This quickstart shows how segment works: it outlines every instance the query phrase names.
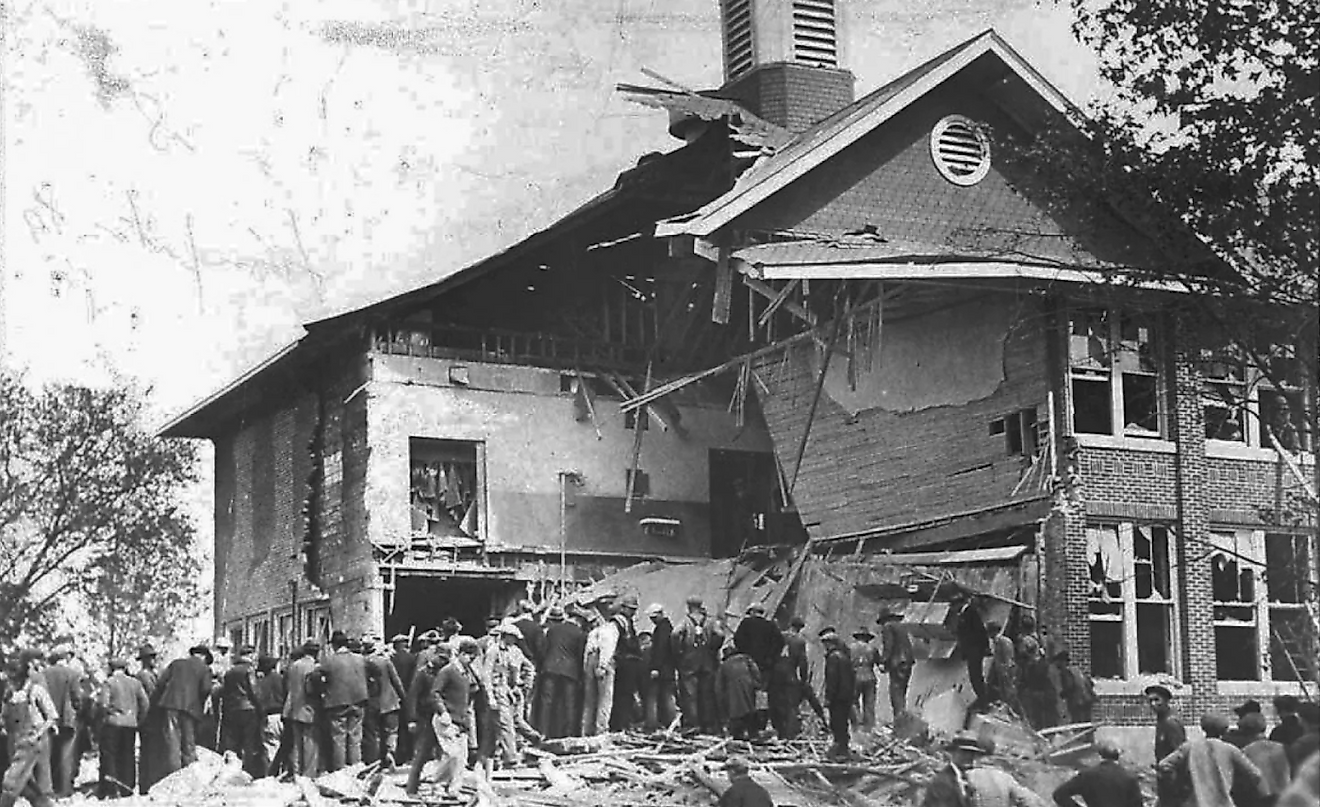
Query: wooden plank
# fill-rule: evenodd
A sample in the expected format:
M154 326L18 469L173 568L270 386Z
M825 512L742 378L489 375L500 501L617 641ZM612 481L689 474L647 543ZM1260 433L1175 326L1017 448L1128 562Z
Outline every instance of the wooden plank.
M732 299L733 275L733 270L730 264L730 248L726 245L720 245L716 267L715 290L712 306L711 321L720 324L728 324Z
M771 301L772 307L766 311L772 315L774 310L778 307L782 307L810 325L815 326L817 322L817 317L801 305L788 299L788 295L797 284L797 280L793 279L783 290L776 290L771 286L757 279L744 275L742 280L749 288L765 297ZM773 305L778 299L778 306ZM779 299L782 293L784 299ZM769 318L763 315L763 319Z

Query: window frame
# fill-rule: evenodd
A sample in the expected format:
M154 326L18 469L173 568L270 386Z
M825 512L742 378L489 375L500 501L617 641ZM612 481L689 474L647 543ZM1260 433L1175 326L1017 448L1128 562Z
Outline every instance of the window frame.
M1151 443L1169 440L1171 408L1167 391L1168 367L1163 357L1166 331L1156 312L1135 308L1104 306L1071 305L1067 314L1066 353L1068 364L1069 405L1067 415L1070 432L1075 435L1138 440ZM1076 414L1077 402L1076 383L1104 382L1108 387L1109 432L1078 431ZM1139 426L1128 426L1126 398L1130 377L1153 378L1156 428L1152 431ZM1076 317L1099 313L1104 321L1103 353L1098 357L1080 358L1074 348L1078 335L1075 331ZM1141 338L1125 339L1124 325L1135 320L1150 331L1144 343L1150 348L1143 354ZM1152 366L1145 369L1143 360L1148 358ZM1093 330L1083 338L1092 338Z
M1114 682L1131 682L1154 676L1170 676L1181 680L1182 613L1180 607L1180 586L1181 556L1176 532L1170 524L1155 522L1110 521L1090 521L1086 527L1088 535L1087 563L1091 563L1090 544L1092 530L1114 530L1117 537L1120 561L1120 596L1118 601L1123 607L1117 616L1092 613L1092 603L1107 601L1102 597L1095 597L1088 589L1088 633L1092 624L1098 622L1120 622L1122 631L1121 650L1121 678L1101 678L1095 673L1092 659L1092 674L1099 680ZM1137 564L1135 535L1138 528L1148 530L1161 529L1165 531L1168 556L1168 595L1157 598L1137 596ZM1161 671L1141 671L1140 666L1140 645L1138 627L1138 606L1142 604L1158 604L1168 610L1167 670ZM1092 584L1088 576L1088 587Z
M1303 384L1275 383L1266 373L1244 356L1240 348L1230 344L1219 347L1201 348L1197 368L1201 380L1202 411L1203 421L1212 401L1224 409L1234 409L1226 402L1211 398L1209 387L1214 385L1235 387L1241 390L1241 399L1236 408L1240 412L1242 437L1238 440L1206 436L1207 444L1213 447L1244 447L1273 451L1273 444L1261 435L1264 428L1263 394L1279 394L1291 398L1297 396L1301 398L1301 411L1314 404L1316 392ZM1317 437L1309 433L1304 416L1300 428L1296 430L1298 448L1303 454L1312 451ZM1209 375L1208 369L1215 365L1236 366L1240 379ZM1289 361L1279 353L1296 349L1276 346L1263 351L1267 357Z
M1284 611L1306 613L1305 601L1294 602L1272 600L1268 570L1268 543L1271 537L1303 538L1308 553L1314 553L1316 548L1311 536L1298 532L1216 526L1210 529L1212 548L1232 552L1237 560L1251 563L1255 571L1255 588L1253 601L1222 601L1212 598L1212 607L1252 607L1256 637L1257 677L1252 679L1224 678L1220 682L1234 685L1257 684L1296 683L1294 678L1279 678L1274 675L1273 651L1274 613ZM1212 613L1213 627L1240 627L1242 623L1218 619ZM1231 536L1234 540L1234 548L1222 547L1214 539L1221 536ZM1216 635L1215 653L1217 666L1219 647ZM1299 670L1303 679L1307 679L1308 671ZM1247 553L1241 551L1245 543Z
M476 535L464 534L483 545L488 543L489 515L487 480L487 447L485 441L444 437L410 435L408 441L408 474L406 481L408 516L413 517L414 474L419 463L450 462L458 464L459 460L441 460L419 457L418 453L435 455L456 450L460 445L464 451L471 449L475 466L474 475L472 503L475 508ZM426 539L433 537L430 533L409 529L413 540ZM456 519L461 526L463 519Z

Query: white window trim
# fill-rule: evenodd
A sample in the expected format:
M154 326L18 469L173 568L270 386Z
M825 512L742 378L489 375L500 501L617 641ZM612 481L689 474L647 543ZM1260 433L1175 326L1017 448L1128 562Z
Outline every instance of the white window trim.
M1116 527L1122 561L1122 594L1123 614L1121 618L1123 629L1123 679L1095 679L1099 691L1099 681L1128 684L1141 681L1143 686L1155 681L1164 682L1170 677L1180 679L1182 675L1181 638L1183 634L1180 602L1179 571L1182 563L1177 532L1170 525L1159 523L1141 523L1148 528L1163 527L1168 536L1170 594L1164 600L1138 600L1136 593L1136 566L1134 532L1135 522L1096 521L1087 526L1099 528ZM1158 602L1170 607L1170 671L1162 673L1144 673L1139 671L1137 631L1137 606L1138 602ZM1088 629L1091 622L1109 620L1097 620L1089 614L1089 600L1088 596Z
M1274 459L1275 451L1272 445L1263 444L1260 437L1261 413L1260 394L1263 389L1273 391L1279 388L1268 380L1258 367L1249 364L1245 366L1245 379L1241 382L1228 382L1199 373L1202 384L1213 383L1228 384L1245 388L1243 408L1244 440L1228 440L1206 437L1206 455L1254 459ZM1293 393L1301 392L1307 398L1306 391L1295 387L1283 387L1284 392ZM1311 450L1299 452L1303 457L1311 457ZM1205 407L1203 397L1201 409L1204 414ZM1313 443L1320 437L1312 436Z
M1211 527L1211 534L1232 534L1238 542L1246 540L1250 548L1248 553L1239 552L1235 547L1232 551L1241 556L1238 560L1248 559L1256 569L1257 593L1253 603L1259 659L1259 679L1235 679L1219 682L1236 686L1271 687L1276 685L1297 688L1297 681L1287 680L1277 680L1273 677L1272 660L1272 640L1270 620L1271 610L1276 607L1285 610L1305 610L1305 604L1273 603L1269 597L1269 584L1267 574L1266 537L1269 531L1258 529L1237 529L1229 527ZM1212 625L1217 628L1222 623L1212 618ZM1215 544L1215 549L1226 549ZM1216 601L1212 599L1212 609ZM1283 531L1276 534L1289 534ZM1316 551L1313 545L1310 551Z
M1128 430L1125 423L1123 400L1123 369L1117 365L1122 349L1122 320L1125 309L1114 307L1076 305L1069 308L1065 348L1068 364L1069 406L1066 414L1069 431L1074 437L1092 439L1097 438L1124 441L1119 447L1140 449L1147 444L1164 443L1174 445L1169 441L1171 413L1167 394L1167 368L1161 358L1161 346L1166 335L1158 323L1152 323L1156 368L1155 374L1158 433ZM1111 431L1108 435L1077 432L1075 425L1073 397L1071 391L1074 378L1087 378L1087 369L1073 364L1072 353L1072 315L1078 310L1098 310L1102 308L1106 311L1108 320L1108 348L1111 353L1110 360L1103 371L1093 370L1092 373L1108 373ZM1141 372L1133 375L1147 375Z

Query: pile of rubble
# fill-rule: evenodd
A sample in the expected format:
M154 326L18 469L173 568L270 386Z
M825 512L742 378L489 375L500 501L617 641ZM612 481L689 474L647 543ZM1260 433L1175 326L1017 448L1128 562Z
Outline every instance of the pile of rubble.
M710 804L728 785L721 766L734 755L750 761L753 779L765 787L778 807L893 807L918 804L926 784L947 761L938 744L928 741L921 725L896 736L887 726L862 736L851 757L843 762L826 757L830 738L817 729L792 742L742 740L671 733L613 733L596 737L553 740L526 751L526 765L496 771L490 781L466 772L462 797L457 799L426 783L417 797L403 792L406 771L356 765L312 780L300 777L251 781L234 760L199 750L200 761L157 783L148 795L99 802L117 807L185 807L338 807L345 804L386 807L397 804L489 807L591 807L624 803L669 807ZM973 729L998 749L981 763L1005 769L1036 793L1048 794L1090 760L1090 724L1036 733L1004 712L976 716Z

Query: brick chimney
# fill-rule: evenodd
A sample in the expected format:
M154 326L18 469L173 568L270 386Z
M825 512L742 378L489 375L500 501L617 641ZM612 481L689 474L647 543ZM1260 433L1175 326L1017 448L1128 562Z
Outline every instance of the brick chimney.
M725 82L719 94L737 100L758 116L798 133L854 101L854 75L844 67L839 0L720 0Z

